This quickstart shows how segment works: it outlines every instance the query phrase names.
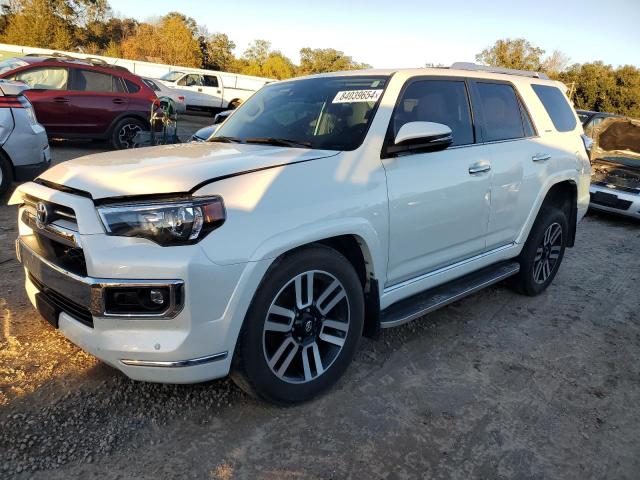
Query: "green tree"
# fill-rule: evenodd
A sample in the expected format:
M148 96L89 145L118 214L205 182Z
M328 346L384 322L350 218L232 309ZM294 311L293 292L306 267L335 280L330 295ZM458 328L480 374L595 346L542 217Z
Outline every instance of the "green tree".
M281 80L293 77L296 75L296 67L290 59L278 51L275 51L270 53L262 67L261 75L268 78L273 78Z
M200 37L200 42L203 59L203 68L224 71L231 71L236 61L233 52L237 45L224 33L214 33L214 34Z
M194 20L179 14L171 13L159 19L158 23L152 24L144 23L139 25L135 34L126 39L122 43L122 53L125 58L153 61L175 65L190 67L202 67L202 54L199 41L196 37L197 32Z
M506 68L540 71L543 64L543 56L545 51L533 45L527 40L522 38L514 39L503 39L497 40L494 45L485 49L480 53L476 55L476 60L481 63L486 65Z
M560 74L558 78L571 88L575 108L620 114L640 118L640 69L633 66L623 66L615 69L610 65L598 61L584 64L575 64Z
M321 49L302 48L300 51L300 62L299 73L303 75L336 71L352 70L356 69L371 68L369 65L356 62L351 57L346 55L342 52L331 48Z
M16 10L10 16L1 38L2 42L45 48L68 50L74 48L76 44L73 27L56 9L52 2L45 0L24 0ZM63 13L68 13L67 8L61 8Z

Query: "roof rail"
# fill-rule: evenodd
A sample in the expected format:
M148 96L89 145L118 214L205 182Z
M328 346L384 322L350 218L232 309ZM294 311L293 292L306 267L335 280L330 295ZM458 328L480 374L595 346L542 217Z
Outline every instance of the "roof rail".
M475 71L479 71L512 75L549 80L549 78L545 73L525 70L521 70L498 67L480 65L470 62L455 62L449 67L453 69Z
M66 61L89 65L115 69L130 72L126 67L109 63L102 59L94 57L77 57L57 52L56 52L46 54L32 53L24 55L36 57L49 58L57 60Z

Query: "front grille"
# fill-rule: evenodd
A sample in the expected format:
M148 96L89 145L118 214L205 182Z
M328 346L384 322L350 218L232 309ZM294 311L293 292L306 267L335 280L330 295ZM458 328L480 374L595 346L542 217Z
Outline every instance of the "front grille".
M41 283L31 274L29 274L29 279L46 299L57 308L63 312L69 315L79 322L89 327L93 328L93 318L89 310Z
M43 202L52 207L53 218L49 219L50 222L54 222L57 220L62 220L66 221L65 226L74 230L77 231L77 221L75 212L72 208L62 205L50 202ZM24 201L25 205L35 210L37 205L40 200L30 195L24 195Z

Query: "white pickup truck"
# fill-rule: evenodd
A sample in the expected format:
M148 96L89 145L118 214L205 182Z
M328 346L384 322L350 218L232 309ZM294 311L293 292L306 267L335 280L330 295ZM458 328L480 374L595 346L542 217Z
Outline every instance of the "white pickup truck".
M354 71L319 75L266 85L235 111L208 141L94 155L62 163L18 188L9 202L20 205L17 253L25 269L27 295L45 318L70 340L134 379L158 382L199 382L231 374L241 387L279 404L306 400L331 387L346 370L363 335L375 337L381 328L396 327L506 278L521 294L539 295L551 284L589 203L590 166L582 127L564 92L564 86L532 72L492 71L465 64L452 68Z
M195 69L186 69L178 71L171 71L157 79L167 86L180 89L185 97L185 102L188 109L208 110L216 113L222 110L234 109L247 99L256 91L273 80L265 78Z

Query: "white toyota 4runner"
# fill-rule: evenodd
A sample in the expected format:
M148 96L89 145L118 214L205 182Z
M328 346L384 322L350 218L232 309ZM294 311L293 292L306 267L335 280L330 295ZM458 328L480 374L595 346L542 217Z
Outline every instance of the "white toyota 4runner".
M507 277L516 289L529 296L541 293L552 281L589 203L590 168L581 126L564 93L564 86L536 73L494 70L458 63L450 69L378 70L325 74L266 85L233 113L208 142L158 147L93 155L59 164L17 190L10 201L20 205L17 254L25 269L27 293L39 312L68 339L136 380L178 383L198 382L231 374L242 387L270 401L283 403L307 400L335 383L350 363L362 335L375 336L381 328L397 326Z

